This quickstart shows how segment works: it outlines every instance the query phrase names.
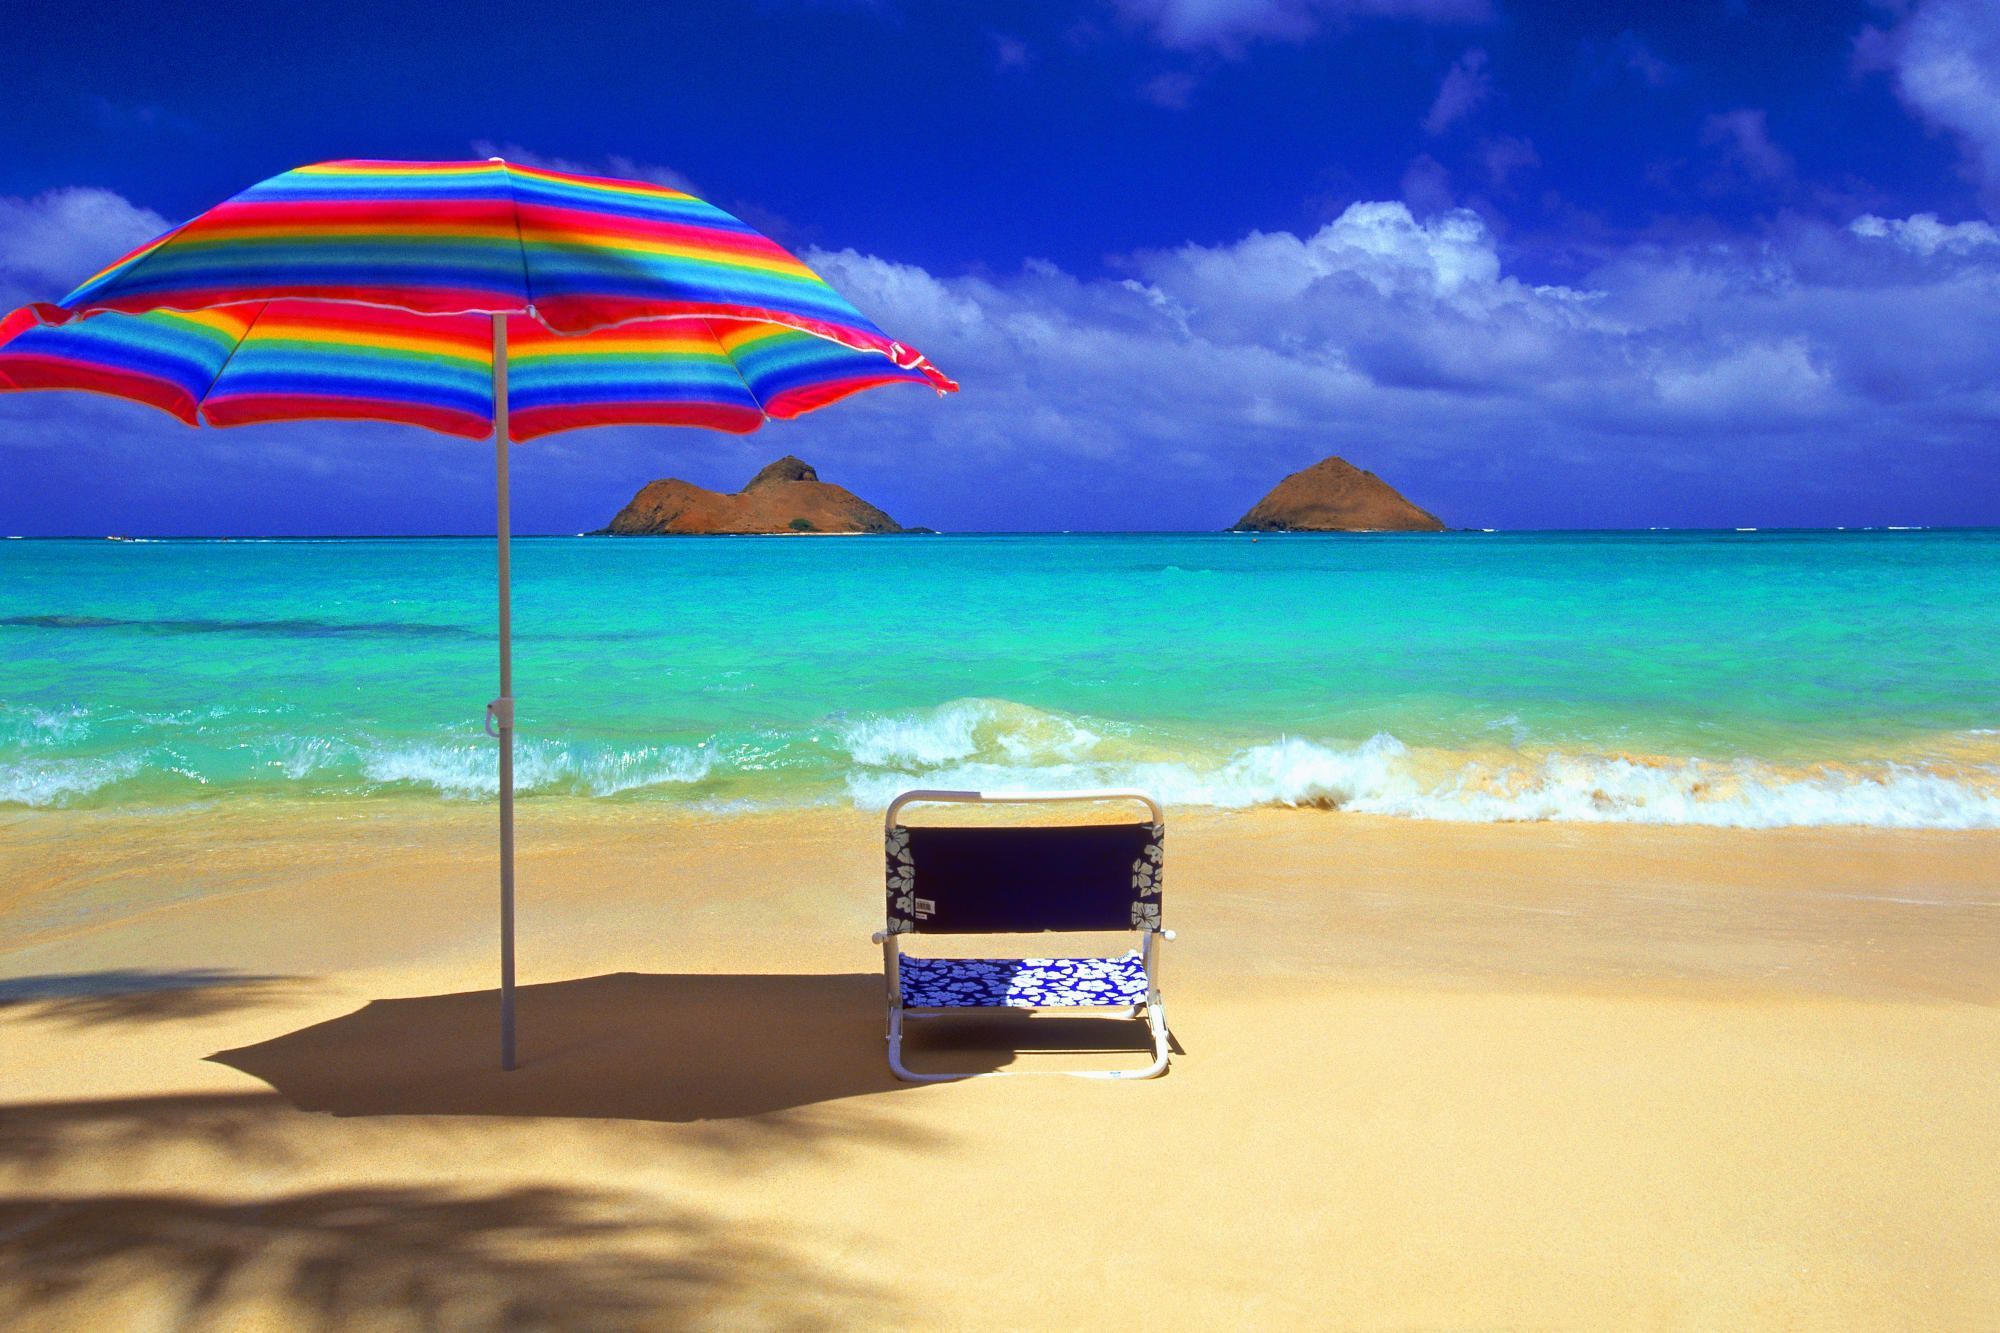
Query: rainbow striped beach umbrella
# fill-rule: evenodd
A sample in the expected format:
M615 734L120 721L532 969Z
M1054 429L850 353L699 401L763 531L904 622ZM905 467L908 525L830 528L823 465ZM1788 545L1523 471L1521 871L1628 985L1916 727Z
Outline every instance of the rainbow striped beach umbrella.
M500 741L501 1063L515 1067L513 766L508 445L583 426L649 424L748 432L883 384L923 384L942 394L958 388L915 350L890 338L794 256L727 213L689 194L648 184L564 173L494 160L466 162L335 161L298 168L265 181L155 239L91 277L60 303L27 305L0 321L0 390L93 390L153 405L192 425L226 426L283 420L367 418L496 441L499 693L487 707L488 730Z

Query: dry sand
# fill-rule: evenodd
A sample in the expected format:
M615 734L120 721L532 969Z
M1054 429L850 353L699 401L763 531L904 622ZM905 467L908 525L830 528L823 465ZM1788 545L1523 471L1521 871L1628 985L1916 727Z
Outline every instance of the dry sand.
M1169 836L1165 990L1180 1051L1166 1079L1122 1085L1043 1076L908 1088L881 1061L878 827L848 810L701 820L641 808L526 804L522 820L523 1069L495 1070L490 829L483 809L321 805L147 816L48 811L0 820L0 1323L10 1328L1073 1326L1412 1328L1993 1328L2000 1314L2000 835L1443 825L1308 812L1175 815ZM930 1044L928 1062L1047 1067L1105 1039L1104 1025L1055 1019ZM1057 1053L1009 1056L1013 1039Z

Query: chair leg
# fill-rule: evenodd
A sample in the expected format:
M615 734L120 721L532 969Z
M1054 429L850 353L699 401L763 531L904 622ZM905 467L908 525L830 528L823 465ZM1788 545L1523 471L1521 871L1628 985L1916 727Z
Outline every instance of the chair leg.
M1144 1080L1160 1077L1168 1070L1170 1058L1170 1037L1163 1003L1156 1000L1146 1006L1145 1021L1152 1039L1152 1061L1142 1068L1114 1070L993 1070L953 1073L933 1073L912 1071L902 1062L903 1014L899 1007L890 1008L887 1041L888 1064L894 1077L908 1083L935 1083L964 1081L977 1078L1034 1075L1038 1074L1113 1080Z
M1141 1080L1157 1078L1166 1072L1170 1059L1170 1039L1163 1002L1155 999L1146 1006L1146 1021L1153 1040L1153 1061L1148 1065L1140 1069L1095 1071L1059 1071L1081 1077L1122 1080Z
M920 1083L952 1082L983 1076L976 1073L928 1073L913 1071L906 1067L902 1059L903 1024L904 1016L900 1006L892 1006L889 1013L888 1050L888 1063L894 1077L902 1082Z

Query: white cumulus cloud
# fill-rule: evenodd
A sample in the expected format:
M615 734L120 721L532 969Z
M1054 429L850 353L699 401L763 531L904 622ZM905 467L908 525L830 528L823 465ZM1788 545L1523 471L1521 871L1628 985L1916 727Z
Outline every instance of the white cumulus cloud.
M1928 124L1955 136L1964 151L1968 173L1984 186L1988 209L2000 213L2000 4L1990 0L1917 0L1894 28L1864 30L1856 51L1862 63L1890 70L1900 99Z
M1919 255L1930 256L1942 251L1961 254L2000 244L2000 230L1986 222L1973 220L1950 224L1942 223L1935 213L1917 213L1905 219L1890 219L1871 214L1863 215L1849 225L1855 235L1873 239L1885 239Z
M1707 116L1701 136L1705 144L1723 149L1733 163L1753 178L1767 182L1785 180L1792 175L1794 167L1791 157L1773 141L1769 132L1766 111L1756 108L1743 108Z
M1423 123L1424 130L1431 135L1441 135L1453 124L1462 119L1491 95L1491 80L1486 71L1487 52L1476 48L1466 52L1456 60L1444 76L1438 93Z
M896 430L915 434L917 455L1061 479L1078 523L1130 467L1171 465L1177 483L1160 520L1197 524L1198 496L1251 491L1276 468L1333 452L1461 480L1438 499L1459 514L1477 494L1506 522L1506 502L1475 483L1497 460L1572 474L1580 487L1633 486L1659 473L1804 468L1817 455L1924 440L1990 455L2000 399L1985 369L2000 352L2000 252L1983 250L1985 225L1867 217L1846 228L1807 223L1734 242L1632 246L1574 286L1535 284L1510 271L1495 235L1470 211L1419 219L1401 202L1359 202L1313 232L1259 231L1222 245L1186 245L1127 256L1125 277L1083 278L1039 262L1006 277L941 276L853 251L815 252L807 258L873 316L931 354L966 390L940 407L883 396L859 413L815 423L830 447L883 459Z
M852 248L807 250L803 257L882 326L963 383L954 397L886 388L743 441L692 431L602 430L521 451L522 530L598 527L639 479L671 473L733 486L776 450L797 452L907 521L945 527L1224 526L1281 474L1332 452L1413 486L1425 505L1463 524L1679 521L1714 494L1754 484L1785 495L1867 474L1869 503L1907 466L1920 475L1991 479L2000 413L2000 230L1986 222L1864 214L1845 226L1788 219L1727 239L1632 242L1566 285L1529 280L1485 220L1463 209L1421 216L1399 201L1359 201L1314 230L1254 230L1229 241L1139 250L1089 275L1032 258L1006 273L945 273ZM0 395L0 455L62 479L60 494L99 495L106 480L198 496L217 471L243 467L261 495L379 496L383 524L408 529L446 521L408 496L437 492L440 467L477 491L478 458L398 428L300 426L198 434L143 409L75 395ZM99 190L0 201L0 275L48 297L164 225L158 216ZM233 525L220 498L198 521L215 531ZM1832 521L1902 521L1828 509Z
M95 187L71 185L27 198L0 196L0 299L9 308L30 300L57 301L88 276L166 230L170 223L152 210L136 206L115 192Z

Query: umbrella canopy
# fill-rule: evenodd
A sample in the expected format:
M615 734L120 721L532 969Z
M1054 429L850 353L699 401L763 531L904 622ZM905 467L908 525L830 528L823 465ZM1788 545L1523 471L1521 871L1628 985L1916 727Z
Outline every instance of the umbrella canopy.
M0 389L74 389L107 393L159 407L187 423L225 426L296 419L363 419L407 423L466 438L486 438L493 430L493 315L422 315L399 309L286 298L207 310L101 314L64 324L42 324L28 311L0 331ZM503 315L508 362L508 436L517 443L567 429L612 424L699 426L740 433L757 430L767 418L791 418L867 388L889 383L933 384L923 372L790 326L729 318L640 320L572 336L552 332L531 315Z
M941 391L956 387L913 350L891 339L792 254L724 211L686 193L652 185L543 170L492 159L479 162L337 161L302 167L266 180L146 244L88 279L58 305L30 307L49 323L96 311L198 310L283 299L314 299L389 307L425 314L526 313L553 332L576 334L646 318L734 318L796 328L920 371Z
M514 1068L514 872L508 444L596 424L695 425L743 433L885 383L925 383L941 394L957 387L916 351L890 338L788 251L721 210L686 193L646 184L554 172L493 159L482 162L337 161L299 168L263 182L141 247L87 280L60 303L25 306L0 321L0 388L98 391L153 405L191 424L230 425L293 419L383 419L496 442L499 694L487 707L488 729L499 739L502 1067Z
M0 322L0 388L73 388L115 393L215 426L307 417L393 420L480 439L490 432L496 402L489 388L497 314L514 364L508 435L514 441L592 424L696 425L742 432L886 382L926 383L942 393L957 388L918 352L890 338L788 251L710 203L664 187L529 168L495 159L481 162L336 161L298 168L260 183L152 241L88 279L60 303L28 305Z

